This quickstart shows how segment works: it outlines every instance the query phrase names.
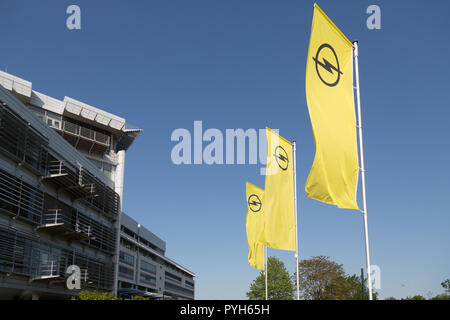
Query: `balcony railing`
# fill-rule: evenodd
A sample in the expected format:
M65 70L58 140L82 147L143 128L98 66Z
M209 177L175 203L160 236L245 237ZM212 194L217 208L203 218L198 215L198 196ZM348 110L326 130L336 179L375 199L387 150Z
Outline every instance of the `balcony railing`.
M86 240L92 236L92 227L89 223L88 219L83 215L79 215L75 210L75 214L69 215L63 209L59 208L57 209L46 209L47 211L44 215L43 219L43 223L40 227L40 229L45 229L52 230L56 233L58 233L68 238L78 238Z
M93 141L104 144L109 146L110 142L110 137L102 132L83 126L72 121L65 119L62 123L62 130L68 133L74 134Z
M71 219L62 213L62 209L46 209L49 211L44 216L44 225L58 225L63 224L72 227L74 231L78 233L82 233L89 237L92 235L92 228L88 221L85 217L81 217L78 215L76 215L75 220Z
M38 278L59 277L61 273L59 261L57 260L42 260L38 265L37 278Z
M79 240L91 246L102 250L109 253L114 253L116 235L115 229L98 221L74 208L46 194L44 204L44 209L43 224L39 226L39 230L48 232L61 237Z
M102 132L93 128L89 126L67 118L62 121L61 128L52 127L57 131L70 143L77 148L80 148L90 153L90 152L95 151L103 154L110 148L111 138L106 132Z
M85 254L70 248L64 248L57 246L53 243L46 243L34 235L30 234L26 234L11 228L10 226L0 223L0 273L11 273L29 277L31 281L55 281L55 283L61 281L65 287L64 279L67 268L71 265L77 265L81 271L81 284L82 288L88 287L99 290L112 290L114 279L114 268L111 259L105 261Z
M75 169L64 160L49 160L47 167L47 174L43 178L43 179L52 181L66 191L76 198L82 198L92 196L94 195L94 183L92 182L87 183L86 179L83 175L83 171L80 169Z
M44 179L52 181L63 189L69 192L76 198L82 198L86 204L90 206L99 212L112 219L115 219L118 213L119 207L119 195L111 188L107 186L83 167L74 168L63 160L57 160L50 156L48 157L54 160L49 160L47 174Z

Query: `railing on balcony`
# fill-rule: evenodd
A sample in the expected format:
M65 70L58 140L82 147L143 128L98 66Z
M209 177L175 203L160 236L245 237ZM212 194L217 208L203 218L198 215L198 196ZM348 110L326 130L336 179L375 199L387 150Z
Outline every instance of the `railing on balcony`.
M40 262L38 266L38 273L37 271L38 276L35 278L38 278L59 277L61 273L59 262L58 260L44 260Z
M66 190L73 195L75 199L82 198L87 205L111 219L116 219L119 208L119 195L111 188L106 185L82 166L75 168L65 161L56 159L53 156L49 155L49 160L47 166L47 174L43 179L49 180L54 182L63 189Z
M96 142L104 144L109 146L110 142L110 136L104 133L94 129L78 124L73 121L64 118L62 125L62 130L66 132L86 138Z
M83 240L88 240L92 235L92 228L87 217L78 213L75 209L71 208L68 210L60 208L52 209L46 208L43 218L43 223L38 229L45 229L50 230L58 234L67 238L77 238Z
M87 255L71 248L63 248L49 242L47 243L35 235L16 230L6 224L0 223L0 274L7 273L11 273L23 276L28 276L31 281L51 281L64 283L67 268L71 265L77 265L81 271L81 284L82 288L88 287L99 290L112 290L114 279L114 265L111 259L107 260L101 259Z
M109 218L114 219L117 217L119 208L119 195L113 190L107 186L97 179L95 183L95 196L93 197L83 199L86 204Z
M68 239L74 239L109 253L114 253L116 235L114 228L96 220L67 204L46 194L44 204L44 214L42 220L42 225L38 227L39 230L51 233L58 236Z
M103 132L98 129L83 123L68 118L64 118L62 122L61 128L54 128L70 143L77 148L83 149L89 152L95 151L104 154L108 150L111 143L111 138L107 131Z
M47 174L43 178L43 179L52 181L71 194L76 198L82 198L92 196L94 196L94 192L95 184L84 177L82 168L77 169L73 169L66 161L62 160L49 160L47 167Z

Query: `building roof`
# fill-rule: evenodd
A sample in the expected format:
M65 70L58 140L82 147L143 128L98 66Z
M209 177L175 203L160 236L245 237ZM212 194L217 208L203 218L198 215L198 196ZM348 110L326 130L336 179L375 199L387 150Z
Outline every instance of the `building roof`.
M0 84L6 89L14 93L21 101L47 110L61 115L65 115L78 120L98 126L114 134L118 139L118 150L127 150L142 131L141 129L134 127L127 123L125 119L116 115L66 96L62 101L39 92L32 90L32 82L20 78L0 70Z
M18 97L7 90L2 86L0 81L0 101L4 102L22 118L26 121L44 137L49 140L49 146L53 151L62 156L73 165L80 164L109 187L114 189L114 182L105 175L90 161L54 130L37 117L34 113L19 100Z
M139 235L153 244L160 248L165 252L166 246L165 241L155 235L150 231L146 228L137 223L135 220L128 215L122 211L121 220L121 224L132 231L137 234L138 233L137 229L139 225L140 230ZM139 242L125 234L122 233L121 237L122 236L129 241L142 248L143 248L167 262L175 266L181 270L195 277L194 273L172 260L168 258L163 254Z
M149 230L143 226L141 225L135 220L127 214L124 212L122 212L121 219L121 225L125 227L135 233L146 240L160 249L164 252L165 252L166 248L166 242L157 236Z
M128 236L129 235L122 234L121 236L125 239L137 246L146 250L160 258L166 262L167 262L175 266L193 277L197 276L193 272L187 269L174 261L170 259L153 249L147 246L146 246L139 242L135 239Z

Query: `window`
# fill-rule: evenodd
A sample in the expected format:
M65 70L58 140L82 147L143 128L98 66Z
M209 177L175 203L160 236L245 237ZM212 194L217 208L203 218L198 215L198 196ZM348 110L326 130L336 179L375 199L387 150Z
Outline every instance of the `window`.
M167 279L180 283L181 283L181 277L179 277L171 273L167 272L165 272L165 275Z
M185 282L185 286L190 288L194 289L194 283L186 280Z
M132 231L127 228L123 227L123 230L122 231L127 235L133 238L137 237L136 236L136 234Z
M146 273L140 273L140 281L147 284L154 286L156 286L156 278L150 275L144 274Z
M47 112L47 124L51 127L57 129L61 129L61 116L54 114L50 115L52 114L49 112Z
M120 262L133 266L134 266L134 256L128 254L122 251L120 251L119 258Z
M15 161L25 163L31 167L43 173L45 172L45 165L48 152L48 140L19 115L12 110L8 105L0 105L0 149L8 153Z
M90 161L95 164L96 167L105 174L108 178L113 179L114 166L108 163L93 159L89 158Z
M86 285L91 288L103 291L110 291L114 283L113 270L112 265L104 261L91 257L86 256L69 248L65 249L59 248L50 243L46 243L37 237L11 228L12 227L0 225L0 241L3 245L0 248L0 269L9 272L34 277L38 275L63 275L68 265L72 263L79 266L82 272L82 286Z
M123 266L119 265L119 276L133 280L134 278L134 270L130 268Z
M0 170L0 210L10 212L11 214L18 215L31 221L39 224L41 223L44 192L32 186L18 178L1 169Z
M194 291L192 290L187 289L173 284L168 282L165 282L165 289L168 290L173 291L186 295L190 296L194 296Z
M152 273L156 274L156 266L154 266L154 265L141 260L140 265L141 270Z
M119 281L119 284L120 288L132 288L132 284L125 282Z
M141 248L139 248L139 253L145 257L150 259L154 261L158 260L157 259L157 257L153 254L149 252L148 251Z
M56 129L61 130L62 118L62 116L58 114L39 108L33 106L29 106L30 108L37 116L39 118L43 121L49 126Z
M134 244L127 240L123 238L120 239L120 244L124 247L130 250L135 251L136 249Z
M89 157L89 159L98 169L102 170L102 162L94 159L90 159Z

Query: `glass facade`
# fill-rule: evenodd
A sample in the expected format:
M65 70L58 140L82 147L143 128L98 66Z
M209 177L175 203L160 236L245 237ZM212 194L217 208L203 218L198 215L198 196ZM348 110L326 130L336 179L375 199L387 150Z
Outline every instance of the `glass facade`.
M140 275L140 281L144 283L152 286L156 286L156 279L155 277L141 272Z
M124 251L117 256L117 237L121 200L115 190L123 187L122 180L115 181L115 167L119 157L116 153L129 147L139 133L139 129L132 135L125 132L125 120L84 104L58 100L31 90L31 82L26 93L0 86L0 272L9 276L0 276L0 290L2 294L10 287L12 295L26 299L31 294L47 299L51 297L65 298L77 293L66 288L67 267L74 264L81 269L82 288L103 291L113 291L118 269L119 275L131 281L140 278L141 270L135 270L137 263L135 256ZM156 286L156 267L148 265L142 272L142 278L148 285ZM2 83L18 80L3 72L0 78ZM124 149L114 148L124 135L128 140ZM128 243L123 244L136 252L136 247ZM119 267L115 262L115 257L120 259ZM91 163L95 165L108 179L103 176Z
M0 103L0 151L14 160L19 163L24 164L42 173L45 173L46 162L48 151L48 140L33 128L10 108L6 105Z
M134 280L134 269L130 268L120 265L119 266L119 276L132 280Z
M165 284L165 289L168 290L180 293L181 294L190 296L194 296L194 291L183 287L182 286L176 285L166 281Z
M126 264L133 266L134 266L134 256L128 254L122 251L120 251L119 257L119 261Z
M157 269L155 265L151 264L141 260L140 262L140 266L141 270L151 273L156 274L156 271Z
M41 223L44 199L44 193L38 189L34 187L4 170L0 169L0 209L11 214L12 215L21 217L29 221L37 224Z
M190 288L193 289L194 289L194 283L187 280L185 280L185 286Z
M110 164L103 161L101 161L94 159L90 158L88 159L95 164L98 169L104 173L108 178L113 179L114 166Z
M182 278L166 271L165 274L166 278L173 281L180 283L181 283L182 279Z
M166 258L161 253L157 253L148 246L149 240L142 238L142 234L139 235L132 231L139 227L136 222L136 227L130 224L130 219L126 219L122 218L122 223L126 223L121 228L121 234L120 243L122 247L132 251L135 257L135 281L125 281L125 278L131 280L131 270L126 273L123 269L120 275L122 277L119 282L121 286L146 291L155 292L163 295L170 299L195 299L193 274L185 270L180 266Z
M33 279L38 279L45 276L52 276L64 279L67 268L71 265L78 265L81 270L87 270L81 282L82 288L91 288L107 290L111 290L113 283L113 264L100 259L89 257L82 253L68 248L63 248L47 242L43 241L35 235L19 232L6 225L0 224L0 270L6 272L27 276Z

